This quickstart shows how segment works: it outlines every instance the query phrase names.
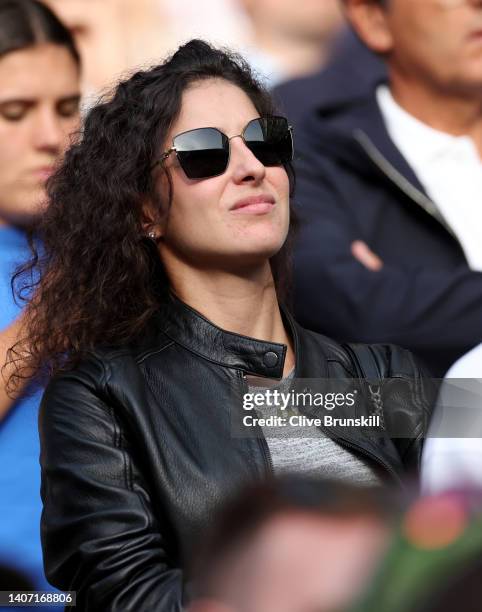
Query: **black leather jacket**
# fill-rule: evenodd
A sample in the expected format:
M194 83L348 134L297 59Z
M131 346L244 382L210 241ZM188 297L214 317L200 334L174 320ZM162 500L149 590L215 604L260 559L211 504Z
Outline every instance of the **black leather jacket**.
M232 385L244 384L243 375L250 374L273 378L281 378L286 347L280 344L264 342L222 330L173 297L162 306L142 339L129 347L105 349L93 355L74 370L55 377L48 386L43 399L40 416L43 515L41 529L46 573L50 582L62 590L77 590L77 609L93 611L181 611L185 594L182 568L193 541L210 522L214 508L242 482L262 478L271 472L266 439L231 437L229 410ZM395 417L409 423L414 433L413 439L391 440L388 436L375 439L338 438L339 442L378 465L388 478L398 481L408 468L418 466L422 435L427 423L429 407L411 354L395 347L374 345L371 349L383 374L411 381L409 396L395 392L385 397L385 420ZM297 378L356 377L357 372L347 349L325 337L303 329L285 314L295 345Z

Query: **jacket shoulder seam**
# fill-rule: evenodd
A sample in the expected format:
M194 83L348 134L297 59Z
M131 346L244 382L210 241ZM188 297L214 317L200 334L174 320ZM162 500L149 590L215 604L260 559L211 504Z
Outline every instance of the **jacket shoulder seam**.
M164 345L160 347L156 347L155 349L149 349L137 355L135 359L137 364L141 364L148 358L156 354L160 353L166 349L172 346L176 342L169 338Z

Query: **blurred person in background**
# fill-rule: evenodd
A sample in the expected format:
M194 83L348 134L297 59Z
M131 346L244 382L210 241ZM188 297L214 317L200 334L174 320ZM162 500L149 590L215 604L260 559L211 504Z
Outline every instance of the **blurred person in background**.
M290 242L294 230L291 207L293 141L287 119L277 115L270 97L240 58L193 39L163 63L119 83L116 91L90 110L81 132L48 185L49 204L36 229L42 241L42 259L33 244L33 258L19 270L16 280L27 289L26 333L16 349L25 361L12 379L27 373L53 376L43 396L40 420L42 483L42 540L47 577L61 589L77 590L77 608L101 610L180 610L186 598L184 571L187 549L211 522L213 508L241 485L287 469L358 482L367 486L404 485L405 477L418 470L423 437L431 407L422 373L408 351L386 346L342 346L298 326L281 302L288 295ZM341 379L362 377L366 367L384 387L385 429L371 432L314 427L303 437L272 441L260 424L233 436L233 421L244 413L237 401L256 381L268 384L291 377ZM368 395L357 402L344 404L339 413L366 417L384 406ZM406 438L390 438L394 422L405 424ZM397 376L395 387L385 376Z
M389 81L372 87L367 95L317 107L306 117L296 135L299 154L297 194L302 226L295 253L295 311L305 326L320 331L329 330L341 341L393 342L409 348L424 360L434 375L441 376L458 357L482 340L482 209L480 205L482 182L482 2L474 0L344 0L348 20L366 45L386 60Z
M327 112L331 109L354 104L356 100L363 101L376 85L382 81L386 80L386 67L384 61L361 41L351 28L344 29L334 42L331 54L326 64L318 72L281 83L274 88L273 94L280 107L289 118L294 128L294 133L298 134L301 123L309 113L323 109Z
M279 480L246 488L222 508L198 553L194 555L192 578L194 600L188 612L332 612L344 610L366 589L389 545L392 525L399 512L398 501L390 494L327 481L286 477Z
M204 0L196 3L191 0L157 0L161 4L168 24L167 35L171 51L190 39L202 39L218 46L225 46L242 53L250 37L250 20L244 9L240 0Z
M85 99L91 104L98 94L122 75L136 68L159 62L164 55L184 41L198 37L236 49L245 54L255 69L265 76L270 86L280 81L316 71L325 63L330 55L333 42L339 33L343 19L337 0L304 0L297 4L290 0L206 0L201 3L193 3L187 0L44 0L71 30L83 59L82 85Z
M99 95L101 91L114 83L128 66L128 55L129 43L127 36L126 2L122 0L44 0L45 4L58 16L70 31L82 58L82 67L81 84L84 102ZM142 4L142 0L137 1Z
M110 87L124 74L141 65L156 63L175 43L170 34L170 24L164 8L165 0L45 0L46 4L55 12L72 33L82 58L82 88L84 105L89 106L105 90Z
M11 287L11 276L17 266L29 256L26 233L42 212L46 197L45 185L69 142L69 136L78 126L80 59L70 33L45 6L33 0L1 0L0 5L0 328L0 355L3 367L7 349L19 333L19 307L14 303ZM39 493L40 485L38 426L38 407L41 392L33 389L13 403L2 385L0 400L0 560L26 574L38 589L49 589L42 567L39 527L41 506ZM6 367L2 372L4 381L10 371Z
M268 86L272 87L283 81L318 71L327 61L330 56L333 44L342 27L343 19L338 0L243 0L239 0L249 17L252 31L252 42L247 43L244 54L254 70L263 78Z

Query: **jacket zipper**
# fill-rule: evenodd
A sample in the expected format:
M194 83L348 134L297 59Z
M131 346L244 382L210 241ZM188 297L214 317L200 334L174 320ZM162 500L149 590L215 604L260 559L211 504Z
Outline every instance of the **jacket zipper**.
M255 437L259 442L259 446L261 450L265 464L266 470L270 475L274 475L274 468L272 459L267 442L262 429L260 425L256 423L256 431L260 434ZM246 392L250 391L246 382L246 376L243 372L239 372L241 379L241 383L242 389Z
M372 457L376 462L384 467L388 472L392 474L399 483L402 483L402 480L395 470L391 466L381 459L369 451L362 449L365 453ZM348 352L355 367L360 380L366 382L366 379L363 378L363 373L360 369L358 358L357 356L348 344L345 344L345 348L347 352ZM381 381L382 375L377 365L376 367L378 371L378 376ZM348 444L348 446L353 447L353 444L347 441L343 440L343 444ZM367 390L372 396L372 391L369 384L367 384ZM376 361L374 358L374 362L376 365ZM379 385L378 389L382 388Z
M441 225L454 239L464 254L465 252L458 238L437 207L434 202L405 178L383 155L365 132L359 128L353 131L353 137L361 146L376 166L403 192Z

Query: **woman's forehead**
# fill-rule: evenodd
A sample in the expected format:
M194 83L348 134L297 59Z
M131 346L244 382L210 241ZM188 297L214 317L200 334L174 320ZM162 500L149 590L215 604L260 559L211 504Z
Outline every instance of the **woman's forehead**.
M239 134L249 121L259 116L253 103L245 92L237 85L221 79L210 79L195 82L183 92L180 114L171 129L171 135L200 127L216 127L228 135Z

